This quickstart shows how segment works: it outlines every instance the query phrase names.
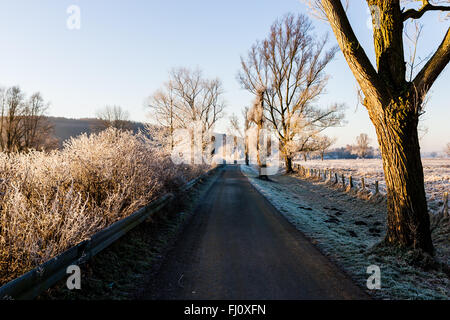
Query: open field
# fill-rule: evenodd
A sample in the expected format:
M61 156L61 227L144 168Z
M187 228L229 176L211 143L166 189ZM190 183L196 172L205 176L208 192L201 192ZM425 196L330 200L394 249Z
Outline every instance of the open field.
M370 190L374 190L375 181L379 181L380 193L386 193L386 187L381 159L359 159L355 160L351 159L327 160L322 161L320 160L300 161L294 162L306 168L323 169L330 169L346 176L352 175L356 185L360 185L363 176ZM422 159L424 171L425 185L425 189L427 196L429 210L433 213L437 213L443 205L443 193L449 191L450 187L450 158L445 159Z

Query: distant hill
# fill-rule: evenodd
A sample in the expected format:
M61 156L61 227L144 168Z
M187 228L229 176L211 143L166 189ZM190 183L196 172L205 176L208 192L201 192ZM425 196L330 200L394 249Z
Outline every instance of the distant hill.
M78 136L84 133L91 133L97 131L100 125L99 119L92 118L72 119L61 117L48 117L48 119L54 128L54 135L58 140L61 147L62 143L69 138ZM144 124L136 122L130 122L133 131L136 132L140 129L144 129Z

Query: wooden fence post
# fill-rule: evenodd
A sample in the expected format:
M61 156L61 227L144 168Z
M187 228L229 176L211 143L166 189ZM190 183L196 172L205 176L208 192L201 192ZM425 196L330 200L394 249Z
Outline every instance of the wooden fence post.
M350 189L353 188L353 180L351 174L349 177L349 187Z
M375 181L375 194L378 194L379 192L379 185L378 181Z
M341 177L342 179L342 185L344 189L345 187L345 178L343 173Z
M339 183L338 182L338 175L339 174L335 173L335 184Z
M365 181L364 177L361 178L362 190L365 190Z

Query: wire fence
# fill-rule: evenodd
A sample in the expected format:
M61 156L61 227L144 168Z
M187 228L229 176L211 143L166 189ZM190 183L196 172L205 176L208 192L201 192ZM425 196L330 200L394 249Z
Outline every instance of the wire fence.
M377 180L371 180L367 181L365 177L356 177L352 175L345 174L344 170L328 169L330 168L320 169L305 167L299 164L294 164L293 167L301 177L308 178L312 178L325 181L340 186L347 191L362 191L373 196L386 196L386 190L384 184L382 189L380 186L380 182ZM441 210L437 213L441 213L445 216L448 216L448 193L446 190L442 195L443 204Z

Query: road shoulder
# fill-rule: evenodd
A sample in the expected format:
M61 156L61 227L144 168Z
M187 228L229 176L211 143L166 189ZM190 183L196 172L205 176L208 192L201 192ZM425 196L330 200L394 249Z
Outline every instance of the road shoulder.
M347 194L341 193L310 181L305 181L293 176L272 176L270 182L258 179L256 173L251 167L241 165L241 170L247 177L252 184L287 220L307 237L317 248L340 268L347 273L356 284L367 291L372 297L382 299L448 299L450 284L448 276L440 270L425 270L408 256L414 254L406 252L401 259L390 253L384 254L372 249L383 238L384 222L384 212L382 207L371 204ZM368 277L367 268L374 265L379 266L381 271L381 290L367 290L366 285Z

